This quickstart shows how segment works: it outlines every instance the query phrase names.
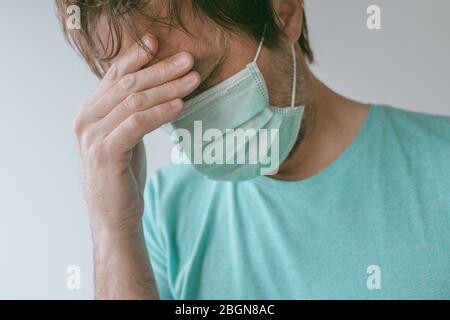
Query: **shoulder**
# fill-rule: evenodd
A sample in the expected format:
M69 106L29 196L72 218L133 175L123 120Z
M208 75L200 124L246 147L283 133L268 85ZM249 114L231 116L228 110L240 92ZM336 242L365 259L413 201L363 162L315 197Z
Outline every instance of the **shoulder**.
M375 106L373 121L373 127L379 130L372 133L379 138L372 140L377 142L379 149L383 151L390 161L403 159L405 164L414 172L423 176L432 177L440 181L444 181L450 177L450 168L448 164L450 157L450 117L446 116L433 115L415 112L411 112L388 106Z
M446 116L434 115L409 111L390 106L380 105L375 107L379 116L378 120L383 122L383 127L402 135L404 139L418 139L420 140L415 142L428 142L432 145L437 144L447 145L450 149L450 117Z

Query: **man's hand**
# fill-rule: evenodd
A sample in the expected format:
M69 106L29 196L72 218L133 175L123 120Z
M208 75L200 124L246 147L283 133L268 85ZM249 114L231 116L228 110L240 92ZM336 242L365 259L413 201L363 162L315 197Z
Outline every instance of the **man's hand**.
M74 124L74 129L79 142L86 196L90 215L95 255L96 297L102 299L116 298L123 299L138 299L157 298L158 296L145 245L141 221L144 206L143 193L146 177L146 160L144 146L142 140L144 136L179 116L184 106L183 98L195 90L201 81L200 75L192 70L193 58L188 52L181 53L145 68L151 61L153 57L136 44L119 60L113 64L99 86L94 96L82 106ZM151 36L143 40L153 53L157 51L157 40Z

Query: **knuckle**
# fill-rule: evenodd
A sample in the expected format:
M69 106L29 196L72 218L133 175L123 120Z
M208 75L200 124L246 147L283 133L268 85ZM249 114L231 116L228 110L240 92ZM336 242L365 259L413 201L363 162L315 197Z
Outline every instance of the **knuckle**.
M125 101L125 105L128 109L135 110L139 109L141 105L142 100L139 94L137 93L132 93L131 95L127 97Z
M163 61L157 65L157 73L161 76L169 76L174 68L174 67L173 63L167 60L165 60Z
M125 89L130 89L135 83L136 79L134 74L130 74L126 75L121 79L119 83L122 88Z
M132 129L138 128L143 125L144 121L145 123L145 118L143 114L141 113L135 113L128 118L128 124Z
M84 148L90 148L91 144L92 146L96 140L96 135L94 131L92 130L83 130L83 132L84 133L80 134L79 139L80 145Z

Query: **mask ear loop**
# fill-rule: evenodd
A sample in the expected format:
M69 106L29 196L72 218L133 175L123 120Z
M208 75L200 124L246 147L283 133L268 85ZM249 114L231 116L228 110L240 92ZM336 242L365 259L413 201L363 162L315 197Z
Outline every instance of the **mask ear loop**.
M296 96L297 82L297 68L296 53L294 44L292 44L291 48L292 52L293 66L293 82L292 91L291 98L292 96L291 104L291 108L295 107ZM267 25L265 25L265 26L262 38L259 45L256 55L253 61L255 64L257 61L261 53L265 39L266 29L267 31Z
M267 25L265 25L265 26L262 38L259 45L256 55L253 61L255 64L259 58L260 55L262 50L265 39L266 29L267 29Z
M293 64L293 84L292 93L291 98L292 96L291 108L294 108L295 106L296 97L297 81L297 68L296 53L294 44L292 44L291 50L292 48Z

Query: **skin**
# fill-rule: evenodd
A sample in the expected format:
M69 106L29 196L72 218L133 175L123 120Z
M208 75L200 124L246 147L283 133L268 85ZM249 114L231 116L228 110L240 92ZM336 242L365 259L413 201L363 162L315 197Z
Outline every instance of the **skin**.
M143 193L146 177L146 152L142 140L144 136L176 118L182 112L185 100L226 79L244 68L255 56L258 44L255 40L243 34L225 32L209 22L201 21L186 13L183 20L191 34L187 34L179 30L155 26L150 30L145 30L143 39L157 58L149 54L125 36L121 52L111 63L111 67L95 93L82 107L74 123L74 128L79 144L94 246L96 299L158 299L158 293L145 244L141 220L144 206ZM281 48L274 50L264 49L258 62L259 66L268 86L271 104L277 106L290 106L292 79L292 60L290 46L295 43L298 67L297 104L305 104L307 112L303 123L304 131L289 158L283 163L274 179L291 180L305 179L323 171L345 151L360 131L368 112L367 106L342 97L327 87L312 74L297 43L301 35L302 15L302 4L300 0L274 0L274 7L279 17L284 36ZM209 78L207 86L198 88L204 78ZM100 25L98 33L107 35ZM194 61L198 62L198 68L193 71Z

